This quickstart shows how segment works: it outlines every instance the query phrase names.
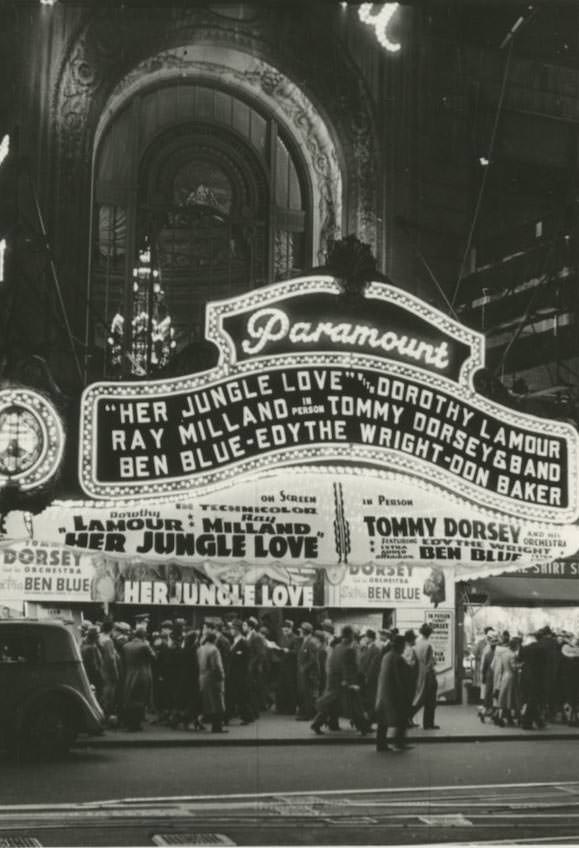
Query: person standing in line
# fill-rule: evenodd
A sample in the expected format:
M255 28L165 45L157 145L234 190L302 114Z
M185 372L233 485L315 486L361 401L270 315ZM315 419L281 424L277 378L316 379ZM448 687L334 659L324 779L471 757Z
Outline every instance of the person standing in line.
M412 747L406 744L405 737L409 719L410 707L408 693L407 666L402 656L406 643L404 637L398 634L393 637L390 649L383 654L378 679L376 706L377 729L376 734L376 748L378 752L386 751L401 752Z
M293 623L289 620L285 620L282 625L282 630L279 645L281 652L280 656L278 685L276 695L276 712L285 715L295 715L297 700L296 696L297 690L297 637L293 630Z
M412 707L416 693L417 682L418 678L418 661L415 650L416 639L416 635L412 629L405 631L404 638L405 645L402 656L405 664L403 668L404 674L405 687L407 695L407 704L408 726L413 727L418 726L413 721L411 717L412 711Z
M117 692L119 680L119 661L117 652L111 634L113 630L113 620L107 619L101 624L101 632L99 638L99 645L102 657L102 672L103 680L102 701L103 711L108 720L115 717L117 712Z
M302 622L301 629L304 637L297 654L298 711L296 718L300 721L311 721L315 714L315 704L319 695L320 669L320 659L319 642L313 634L313 626L308 622Z
M501 636L501 643L496 647L491 666L493 695L496 699L497 707L493 717L494 723L498 726L504 726L506 721L510 726L514 726L513 716L515 709L515 655L512 649L509 631L504 631Z
M544 666L545 656L535 633L527 636L527 643L522 646L519 653L519 658L522 664L520 682L522 707L521 708L521 727L528 730L533 728L534 723L540 729L545 727L542 703L544 680Z
M243 629L248 648L248 673L250 702L252 714L255 720L259 717L264 699L264 672L267 647L264 639L258 629L260 622L253 616L243 622Z
M416 690L412 711L413 718L423 706L423 730L435 730L440 728L435 723L435 715L437 691L438 686L436 677L434 651L429 639L434 629L427 622L420 627L420 635L417 640L414 648L418 662L418 674Z
M226 692L227 696L228 712L230 717L239 716L242 725L247 725L254 721L250 703L248 680L249 650L242 631L242 621L235 620L230 623L230 632L232 640L231 649L229 655L229 668L227 677L228 685Z
M103 688L104 684L103 663L103 659L99 643L99 628L95 625L89 625L86 631L86 635L81 647L81 654L84 667L90 683L94 690L97 701L102 705L103 703Z
M124 673L122 705L122 714L124 723L129 731L141 731L147 708L151 705L152 687L152 666L154 659L154 652L147 639L147 630L146 625L140 624L135 627L134 638L122 645L121 653Z
M229 732L223 727L225 711L225 690L224 686L225 676L222 660L216 644L217 636L214 630L206 632L204 643L198 648L199 676L199 681L202 700L204 717L211 722L211 729L213 733L225 733Z
M368 629L364 635L365 641L365 646L360 656L360 670L362 681L362 698L365 711L372 721L374 716L379 672L381 663L381 653L380 649L376 643L376 632L372 629Z
M179 702L182 706L182 720L186 730L204 730L205 728L200 719L202 712L202 703L199 678L198 643L197 634L193 628L188 628L184 637L183 654L185 660L183 676L181 683L182 688L179 697Z

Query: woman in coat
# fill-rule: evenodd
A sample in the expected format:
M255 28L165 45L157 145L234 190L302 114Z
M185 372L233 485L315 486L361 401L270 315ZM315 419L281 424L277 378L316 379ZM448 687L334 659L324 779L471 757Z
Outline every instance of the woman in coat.
M496 647L491 667L493 678L493 692L497 699L497 709L493 717L493 722L499 726L504 726L506 720L510 727L514 725L514 714L516 710L516 678L515 653L511 645L510 635L506 630L502 635L502 643Z
M377 751L391 750L396 751L402 751L409 747L405 743L405 735L411 708L408 689L408 668L402 655L406 644L403 636L397 634L392 640L390 650L383 654L378 679L376 707L377 726L376 745Z
M199 648L197 653L199 664L199 680L204 716L212 723L212 733L224 733L228 732L222 727L225 713L225 674L221 655L216 645L217 635L215 631L208 631L203 644Z
M494 675L492 665L497 644L496 638L492 637L489 641L482 655L481 668L481 684L480 697L481 703L478 709L478 713L480 720L484 723L485 717L493 714L493 695Z

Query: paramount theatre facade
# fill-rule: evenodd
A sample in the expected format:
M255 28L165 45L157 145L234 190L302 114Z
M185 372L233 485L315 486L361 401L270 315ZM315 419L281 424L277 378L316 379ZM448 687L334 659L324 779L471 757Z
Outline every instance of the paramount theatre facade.
M559 628L578 631L578 427L567 417L535 415L488 388L488 340L479 328L461 321L446 296L439 303L416 277L413 254L398 240L393 222L404 195L410 204L416 166L401 150L407 111L394 112L404 90L418 98L417 56L422 48L437 56L419 13L401 9L399 17L313 3L295 13L261 4L160 9L81 9L56 3L14 23L51 72L40 78L36 60L24 66L15 49L20 82L13 121L19 125L15 215L21 223L33 215L50 248L50 260L40 271L23 240L8 229L5 285L42 280L40 301L23 297L17 308L29 333L8 339L8 367L0 384L0 607L3 615L129 620L147 611L154 626L170 616L198 624L206 617L259 616L275 635L283 619L406 630L433 623L440 696L459 698L464 653L486 622L529 633L545 616Z

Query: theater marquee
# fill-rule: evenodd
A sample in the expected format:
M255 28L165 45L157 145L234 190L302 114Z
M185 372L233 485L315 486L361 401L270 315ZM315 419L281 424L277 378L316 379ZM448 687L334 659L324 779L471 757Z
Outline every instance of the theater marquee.
M570 425L515 412L475 393L472 376L484 365L484 338L416 298L390 285L369 283L361 297L346 296L340 283L331 277L307 277L272 286L207 306L206 337L216 345L220 354L217 368L184 378L144 383L95 383L86 390L82 398L80 480L90 497L121 501L138 498L162 498L201 490L232 479L248 479L278 468L317 465L333 468L356 465L380 471L391 469L433 483L484 507L532 520L565 524L577 519L577 431Z

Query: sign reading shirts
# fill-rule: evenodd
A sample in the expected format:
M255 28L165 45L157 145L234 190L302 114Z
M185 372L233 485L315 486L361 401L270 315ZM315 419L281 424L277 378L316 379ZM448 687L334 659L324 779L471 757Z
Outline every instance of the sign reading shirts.
M220 349L217 368L190 377L147 383L95 383L84 392L81 411L80 481L88 496L118 501L191 493L231 479L248 479L285 466L357 464L381 471L392 468L435 484L483 506L524 518L557 523L573 522L578 514L577 477L577 434L573 426L517 413L475 394L472 375L484 365L483 337L401 290L381 283L368 283L362 296L346 296L340 283L331 277L307 277L275 285L207 306L206 337Z

